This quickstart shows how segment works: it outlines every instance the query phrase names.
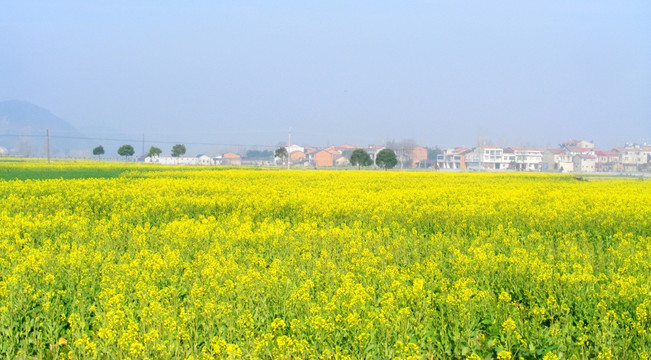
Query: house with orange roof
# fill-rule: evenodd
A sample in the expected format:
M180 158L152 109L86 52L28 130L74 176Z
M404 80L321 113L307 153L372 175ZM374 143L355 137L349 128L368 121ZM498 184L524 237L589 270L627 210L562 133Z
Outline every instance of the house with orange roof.
M595 149L594 154L596 158L595 170L602 172L615 171L620 168L619 163L619 153L615 151L608 151L599 149Z
M240 155L230 152L228 152L222 155L221 164L223 165L236 166L240 166L241 164L241 159Z
M353 150L358 148L360 147L348 144L343 144L345 145L336 146L333 148L337 151L341 153L345 152L343 151Z
M437 155L437 162L438 166L442 169L466 169L466 162L465 155L473 151L467 148L461 147L454 148L442 149L441 153Z
M319 150L315 148L310 147L306 147L305 153L307 161L312 161L314 160L314 156Z
M303 151L299 151L297 150L292 152L288 154L292 163L301 163L306 160L306 155Z
M335 164L335 160L342 156L335 150L334 151L334 147L330 147L319 151L314 154L314 163L316 167L333 167Z

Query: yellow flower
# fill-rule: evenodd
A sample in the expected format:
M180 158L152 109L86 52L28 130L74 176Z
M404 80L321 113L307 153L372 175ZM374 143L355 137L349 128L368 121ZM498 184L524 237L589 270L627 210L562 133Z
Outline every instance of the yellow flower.
M512 359L512 355L511 352L507 351L500 351L497 355L497 359L500 360L510 360Z
M282 319L277 318L272 321L271 326L273 332L279 332L283 331L286 327L286 324L284 320Z
M502 323L502 327L504 331L511 331L515 329L516 328L516 324L511 318L508 319Z

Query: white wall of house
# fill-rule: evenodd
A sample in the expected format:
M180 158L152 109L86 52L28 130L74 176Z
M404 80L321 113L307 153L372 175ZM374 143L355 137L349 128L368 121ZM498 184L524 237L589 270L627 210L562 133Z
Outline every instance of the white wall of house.
M543 170L547 171L551 171L574 172L574 163L572 157L569 155L559 151L545 150L543 153L542 164Z
M468 168L486 169L495 170L509 169L512 160L511 155L505 155L502 148L490 146L485 147L478 147L474 149L474 151L466 155L466 163Z
M465 168L465 162L464 155L458 152L458 149L452 148L442 149L440 153L437 156L437 163L440 169L462 169L462 163ZM468 150L464 149L460 151L463 151L464 153Z
M287 151L288 154L290 154L295 151L305 152L305 148L298 145L292 144L292 145L285 147Z
M594 158L588 158L580 155L576 155L573 159L574 167L574 171L577 172L593 172L595 171L596 159Z
M214 160L210 157L204 154L193 157L173 157L169 156L157 157L146 157L144 160L145 163L155 163L163 165L199 165L206 166L215 165Z
M513 149L514 153L516 157L515 161L518 168L522 170L539 170L542 168L543 156L543 150L537 149L524 148L520 149Z

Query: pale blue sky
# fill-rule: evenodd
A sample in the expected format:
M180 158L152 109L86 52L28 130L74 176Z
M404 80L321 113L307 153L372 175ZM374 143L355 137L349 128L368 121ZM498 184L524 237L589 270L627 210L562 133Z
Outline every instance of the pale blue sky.
M80 128L112 127L132 136L163 140L274 145L286 139L287 128L292 128L296 142L304 144L349 143L364 144L411 138L424 145L474 145L479 135L497 144L553 146L568 138L585 138L607 148L629 141L651 141L651 2L647 1L308 1L236 1L0 1L0 100L21 99L40 105Z

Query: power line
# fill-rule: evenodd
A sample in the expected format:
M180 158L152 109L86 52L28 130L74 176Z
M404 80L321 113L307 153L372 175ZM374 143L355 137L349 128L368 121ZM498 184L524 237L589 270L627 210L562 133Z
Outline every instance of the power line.
M196 145L213 146L236 147L234 146L245 147L252 147L275 148L278 146L274 145L252 144L223 143L195 142L172 141L163 140L147 140L148 143L177 144ZM49 135L50 138L77 140L109 141L122 142L131 142L135 143L142 142L144 139L126 139L110 138L88 137L76 136L54 135ZM13 134L0 134L0 137L19 137L42 138L46 138L46 135L31 135Z

